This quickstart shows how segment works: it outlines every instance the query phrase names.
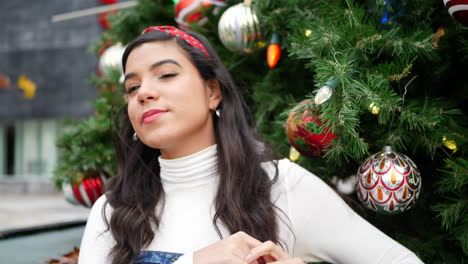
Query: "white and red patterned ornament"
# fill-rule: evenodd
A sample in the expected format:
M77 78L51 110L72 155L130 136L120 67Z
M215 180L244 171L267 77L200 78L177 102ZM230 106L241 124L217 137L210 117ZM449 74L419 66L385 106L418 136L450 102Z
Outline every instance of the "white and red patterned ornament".
M77 205L82 205L86 207L91 207L100 196L104 194L105 190L106 176L104 173L98 171L94 171L92 176L88 177L84 179L78 184L64 184L63 189L64 195L66 200L72 204Z
M206 10L213 7L213 14L217 14L219 11L219 7L226 5L223 0L181 0L176 3L175 8L175 15L177 24L182 28L186 29L190 29L190 23L196 22L200 25L206 24L207 20L203 13Z
M359 168L357 174L358 179L357 188L358 197L363 204L370 209L379 213L390 214L394 214L404 212L413 206L418 198L421 187L421 179L420 174L416 166L412 160L406 156L397 152L393 152L389 146L385 146L383 150L367 158Z
M458 21L465 26L468 26L468 0L444 0L444 4L448 9L449 14Z

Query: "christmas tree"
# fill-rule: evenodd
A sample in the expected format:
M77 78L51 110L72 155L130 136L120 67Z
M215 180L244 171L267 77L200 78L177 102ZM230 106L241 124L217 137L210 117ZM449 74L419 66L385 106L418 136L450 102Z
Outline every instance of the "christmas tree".
M450 1L432 0L281 0L237 1L204 1L211 4L188 5L183 3L198 1L139 0L135 7L123 9L108 17L111 26L93 48L98 55L113 45L128 43L150 25L179 25L201 33L209 39L232 74L254 114L258 130L266 140L273 143L281 156L289 157L336 188L353 209L381 230L413 251L426 263L462 263L468 253L468 184L466 146L466 91L468 87L464 74L468 66L468 28L467 11L453 11ZM78 184L92 171L101 170L114 176L116 168L111 132L113 113L125 103L119 68L103 67L101 74L94 74L91 80L102 92L95 103L96 114L76 124L62 135L58 143L63 153L54 177L55 185ZM231 9L238 5L256 14L257 19L247 19L245 14ZM357 191L340 189L340 183L359 181ZM238 39L229 39L230 30L246 33ZM388 145L394 152L381 150ZM390 166L404 170L385 170ZM381 171L371 173L372 166ZM224 18L231 21L228 28ZM275 67L275 57L280 59ZM375 159L367 162L368 157Z

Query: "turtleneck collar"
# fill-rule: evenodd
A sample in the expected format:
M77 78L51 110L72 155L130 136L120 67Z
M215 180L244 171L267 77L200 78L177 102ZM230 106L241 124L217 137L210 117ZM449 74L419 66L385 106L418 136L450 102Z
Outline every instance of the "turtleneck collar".
M217 168L217 145L215 144L191 155L175 159L165 159L160 156L158 158L161 170L160 171L161 180L165 188L184 187L191 187L203 184L213 179L215 179L218 173Z

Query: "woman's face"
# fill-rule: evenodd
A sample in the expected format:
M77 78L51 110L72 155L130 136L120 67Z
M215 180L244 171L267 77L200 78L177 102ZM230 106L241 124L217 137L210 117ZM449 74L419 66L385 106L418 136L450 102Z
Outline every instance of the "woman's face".
M217 80L206 81L202 79L196 68L189 59L185 51L176 44L174 40L164 41L147 42L133 49L128 57L125 68L125 88L128 98L128 112L131 123L140 140L149 147L160 149L163 158L177 158L192 154L214 144L215 140L213 122L210 110L216 109L221 99L221 94Z

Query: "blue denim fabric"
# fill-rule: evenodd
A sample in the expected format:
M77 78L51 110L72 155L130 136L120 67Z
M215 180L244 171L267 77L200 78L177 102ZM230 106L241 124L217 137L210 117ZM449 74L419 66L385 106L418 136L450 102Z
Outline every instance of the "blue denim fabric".
M184 254L167 252L157 251L142 251L137 259L134 263L135 264L171 264L176 261L179 257L183 255Z

